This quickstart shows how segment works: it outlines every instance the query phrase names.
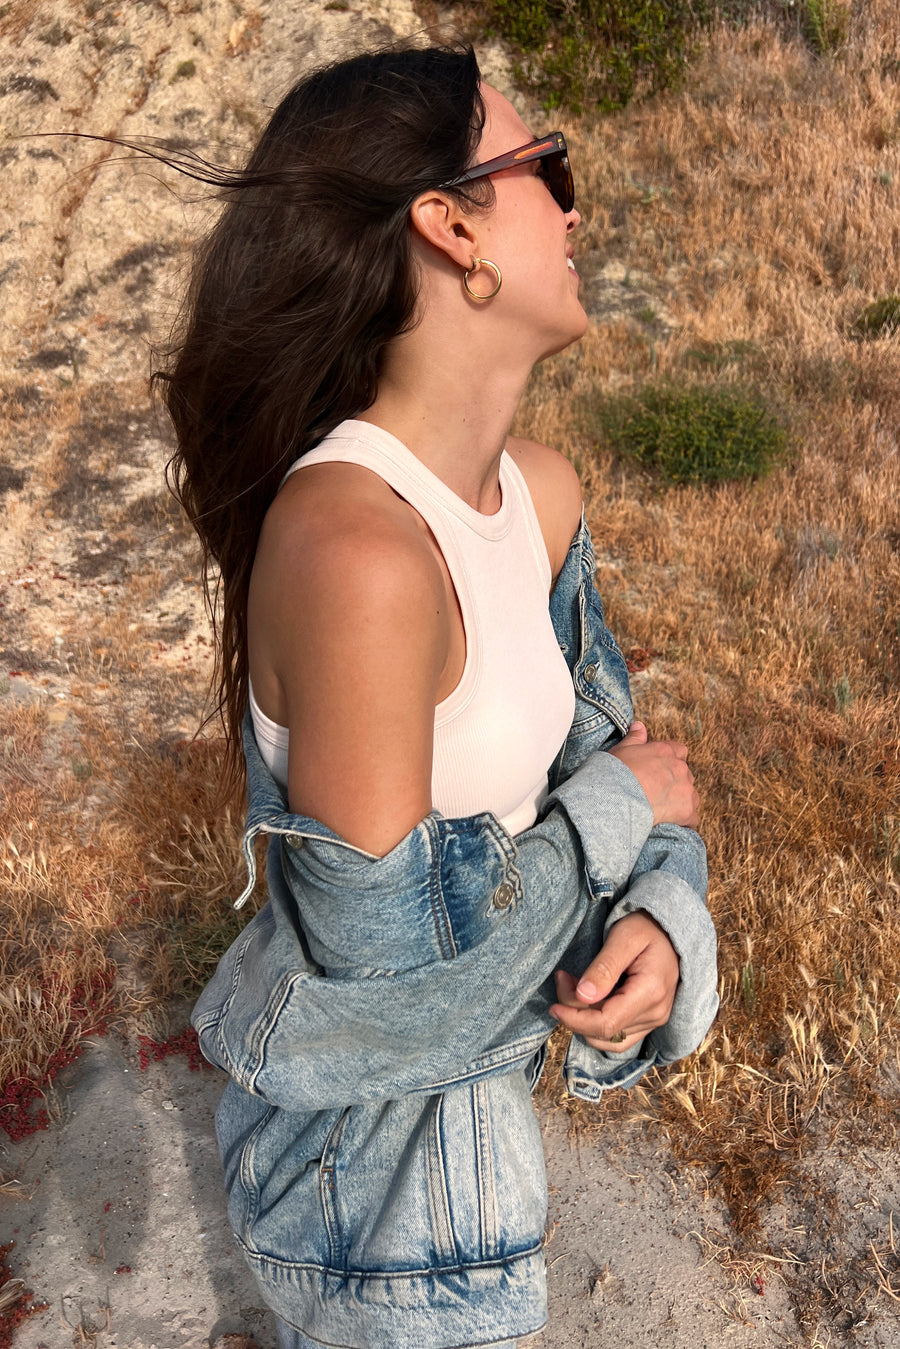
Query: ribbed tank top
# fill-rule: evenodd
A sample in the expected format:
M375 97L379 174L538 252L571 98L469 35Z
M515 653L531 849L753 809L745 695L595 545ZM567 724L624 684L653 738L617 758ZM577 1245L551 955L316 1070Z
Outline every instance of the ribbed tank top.
M550 565L527 483L507 453L500 460L501 507L493 516L471 508L391 434L369 423L349 419L293 465L288 473L323 462L347 462L372 470L419 513L435 536L456 591L465 630L466 658L458 687L435 708L432 805L449 818L491 810L512 835L532 825L547 791L547 772L569 729L574 712L574 690L549 617ZM250 707L260 752L276 780L286 788L288 731L262 714L250 689Z

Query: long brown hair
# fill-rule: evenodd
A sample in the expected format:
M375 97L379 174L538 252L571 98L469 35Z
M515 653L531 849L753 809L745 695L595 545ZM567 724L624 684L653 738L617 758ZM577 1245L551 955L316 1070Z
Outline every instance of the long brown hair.
M178 445L168 467L169 482L200 536L203 552L203 582L217 640L213 698L226 730L226 781L236 788L242 779L240 732L248 691L247 600L250 576L262 523L286 468L346 418L357 415L374 401L384 348L414 323L417 289L407 210L419 192L452 180L471 163L484 120L477 62L471 47L388 48L330 65L301 80L279 105L243 171L220 171L193 155L159 152L168 163L219 188L226 204L214 228L198 250L180 331L166 364L154 376L175 427ZM492 199L489 183L454 191L475 207Z

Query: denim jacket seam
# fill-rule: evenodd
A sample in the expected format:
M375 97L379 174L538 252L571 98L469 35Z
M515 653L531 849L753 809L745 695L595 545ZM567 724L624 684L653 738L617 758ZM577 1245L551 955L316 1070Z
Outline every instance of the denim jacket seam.
M443 845L439 829L435 823L434 816L430 815L427 820L429 851L429 901L440 953L443 960L453 959L458 954L458 948L449 914L444 900L441 876L441 857Z
M413 1269L367 1271L350 1268L338 1268L311 1261L290 1261L255 1249L247 1244L241 1236L236 1235L234 1239L253 1263L267 1263L287 1273L299 1270L308 1270L317 1275L336 1278L343 1281L358 1280L362 1282L389 1281L409 1279L434 1278L436 1274L440 1276L465 1273L474 1269L478 1270L509 1266L517 1261L532 1258L543 1250L541 1239L531 1246L510 1254L470 1261L463 1261L437 1267L429 1266Z
M324 1147L319 1165L319 1187L321 1207L327 1233L331 1261L341 1260L343 1267L346 1267L343 1236L340 1219L340 1215L334 1193L334 1178L337 1167L340 1146L349 1115L349 1108L344 1108L330 1130Z
M433 1240L440 1257L446 1262L458 1264L460 1259L459 1247L453 1230L451 1198L447 1181L447 1157L442 1135L443 1116L445 1099L441 1093L434 1098L434 1107L429 1116L427 1127L426 1165L427 1175L428 1201L432 1217Z
M230 986L227 996L222 1003L215 1007L204 1017L196 1018L195 1027L199 1035L202 1029L215 1026L215 1040L221 1051L225 1048L222 1036L226 1016L239 989L240 977L244 961L246 949L246 942L242 941L237 953Z
M258 1213L260 1201L259 1188L254 1179L254 1170L253 1163L258 1142L261 1135L267 1127L271 1118L277 1107L270 1106L256 1126L241 1153L240 1166L241 1187L244 1200L245 1216L244 1231L251 1232Z
M258 1079L265 1069L268 1042L275 1033L280 1013L291 997L297 985L310 977L307 972L298 971L284 976L273 991L273 996L266 1017L258 1019L251 1038L252 1044L252 1059L255 1066L247 1078L250 1090L255 1092Z

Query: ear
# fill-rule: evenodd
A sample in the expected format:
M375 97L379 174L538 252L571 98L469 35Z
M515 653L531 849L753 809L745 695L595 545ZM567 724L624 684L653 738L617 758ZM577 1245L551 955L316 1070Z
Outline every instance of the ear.
M419 196L410 207L410 219L414 232L423 240L442 253L456 266L468 269L472 264L472 260L478 253L477 230L472 217L463 213L453 198L437 190L433 190Z

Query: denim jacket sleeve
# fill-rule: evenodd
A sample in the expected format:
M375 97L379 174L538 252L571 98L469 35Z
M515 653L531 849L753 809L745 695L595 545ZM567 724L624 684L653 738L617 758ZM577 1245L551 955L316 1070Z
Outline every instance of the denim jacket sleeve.
M707 883L706 852L701 837L691 829L666 824L653 827L627 882L616 893L604 925L603 939L617 920L639 909L650 914L667 934L680 960L680 981L669 1021L646 1037L643 1043L619 1054L595 1050L577 1036L573 1036L563 1070L569 1092L583 1099L594 1100L608 1087L633 1085L653 1064L667 1064L690 1053L700 1044L718 1009L715 931L705 903ZM576 693L576 711L570 732L551 771L551 784L565 783L588 755L614 746L622 737L634 719L627 670L622 654L605 623L601 600L594 583L595 561L591 538L583 519L551 598L551 614L560 645L571 672ZM579 975L598 951L586 945L584 930L562 961L567 969ZM589 836L585 845L589 853L593 842Z
M283 798L260 758L251 729L244 726L250 800L244 850L253 884L255 835L268 833L267 877L270 900L227 952L192 1017L205 1055L246 1090L288 1110L317 1110L443 1089L527 1064L540 1051L553 1024L548 1014L553 988L547 976L588 919L598 941L609 901L633 871L653 822L649 804L632 774L608 754L589 755L558 790L542 821L513 839L490 813L452 821L433 811L385 857L373 857L352 847L314 820L288 813ZM581 842L589 833L594 843L589 860Z

